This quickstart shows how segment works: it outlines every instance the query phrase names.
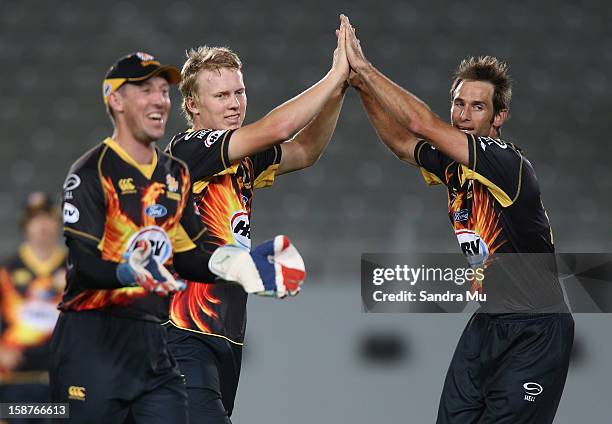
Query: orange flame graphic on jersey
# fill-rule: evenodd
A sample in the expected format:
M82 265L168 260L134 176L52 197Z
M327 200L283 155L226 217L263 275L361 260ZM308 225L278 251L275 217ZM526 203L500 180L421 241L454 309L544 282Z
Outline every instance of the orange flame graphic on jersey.
M101 242L102 250L102 259L120 263L128 241L132 234L136 233L140 227L121 210L118 194L110 177L102 178L102 186L106 194L107 208L104 238ZM71 300L65 303L65 308L75 310L98 309L110 305L125 305L131 303L134 299L150 295L145 289L140 287L126 287L112 290L96 290L88 289ZM141 199L143 212L142 214L143 226L156 224L155 220L144 213L146 207L155 204L160 195L164 193L165 184L154 182L143 190ZM168 232L178 224L180 214L174 214L159 226ZM184 192L187 192L189 184L189 175L184 171L181 176ZM183 196L179 205L180 211L184 207L188 196Z
M176 293L173 298L170 307L170 313L173 323L180 327L189 328L195 325L199 331L206 332L212 332L211 328L200 318L202 314L213 319L218 319L218 314L209 306L222 303L219 299L210 293L215 285L211 284L189 282L186 289L184 291Z
M208 185L197 203L198 212L203 222L207 227L211 238L211 242L219 246L230 243L235 243L234 236L230 224L230 218L234 212L245 208L232 182L231 174L224 175L215 177L215 182ZM190 328L196 327L200 332L211 332L210 326L205 322L205 318L217 319L218 315L212 306L222 303L220 299L212 294L215 285L200 282L188 284L187 290L173 295L170 307L170 316L173 322L179 327Z
M244 207L239 199L239 194L237 194L232 184L231 175L227 174L216 178L221 180L207 186L203 196L198 203L197 207L202 220L209 230L212 237L216 238L215 242L221 245L235 242L233 234L229 224L230 218L235 211L244 209Z
M473 188L472 193L473 197L472 206L472 210L468 220L463 222L455 220L452 225L455 231L466 229L476 232L489 249L489 256L495 253L506 241L498 237L502 231L500 224L499 216L495 208L495 203L493 197L486 187L473 180L472 184ZM449 196L449 210L453 212L462 210L465 206L465 199L467 195L467 191L457 193L453 200ZM482 292L482 280L473 279L471 288L472 292ZM485 270L489 264L490 259L484 266Z

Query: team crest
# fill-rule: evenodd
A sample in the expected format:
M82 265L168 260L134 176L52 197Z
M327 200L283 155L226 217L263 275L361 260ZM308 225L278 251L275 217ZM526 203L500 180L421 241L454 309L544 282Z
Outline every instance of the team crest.
M176 178L169 174L167 174L166 177L166 184L168 188L168 190L172 192L176 192L178 189L178 182Z
M136 55L141 61L151 61L155 60L154 56L151 55L143 52L137 52Z

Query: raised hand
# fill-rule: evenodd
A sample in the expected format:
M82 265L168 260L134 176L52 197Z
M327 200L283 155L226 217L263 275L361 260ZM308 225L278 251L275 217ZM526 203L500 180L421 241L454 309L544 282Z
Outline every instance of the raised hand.
M332 67L332 71L337 72L342 78L344 80L348 79L350 68L348 60L346 54L346 41L348 32L348 28L345 24L341 22L340 28L336 30L337 42L337 46L334 52L333 59Z
M347 16L341 14L341 28L343 24L346 29L346 53L350 66L356 73L361 73L370 65L362 50L359 39L356 36L355 30L352 26Z

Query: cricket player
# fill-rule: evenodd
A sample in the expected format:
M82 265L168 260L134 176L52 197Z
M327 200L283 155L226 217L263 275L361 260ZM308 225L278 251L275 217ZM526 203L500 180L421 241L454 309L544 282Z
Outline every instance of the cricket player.
M166 333L161 324L167 318L168 294L185 289L186 284L166 268L171 265L182 278L214 281L218 275L221 285L231 281L247 292L281 295L298 293L304 267L284 267L274 261L277 254L293 257L293 263L300 261L299 254L282 235L250 252L235 246L221 246L213 252L207 251L203 241L207 231L196 214L192 197L189 170L183 162L158 150L154 143L163 136L171 105L169 95L170 85L180 81L179 69L163 65L150 54L138 52L121 58L108 71L103 83L103 98L114 126L114 133L82 156L72 166L63 186L63 217L68 256L67 287L60 305L61 314L53 335L50 379L53 402L70 402L70 422L91 423L120 423L127 419L134 423L187 423L187 398L183 378L167 346Z
M43 192L34 192L29 194L20 222L24 237L24 241L15 255L5 261L0 269L0 401L17 403L26 402L44 403L49 401L48 368L50 339L59 314L57 307L65 287L65 249L59 244L60 220L59 207Z
M249 249L251 245L250 218L254 189L271 186L276 176L308 167L316 162L329 142L334 130L343 101L349 69L344 46L346 30L343 25L337 32L338 41L331 69L323 79L299 95L273 110L258 122L242 127L247 105L246 91L241 69L243 65L237 55L227 48L201 47L191 50L183 67L180 88L183 98L183 110L192 128L174 137L165 151L187 162L190 169L194 196L200 217L209 230L207 237L212 245L237 244ZM237 287L207 284L212 281L201 280L201 284L193 284L172 298L168 328L169 345L185 377L189 399L190 419L192 423L230 423L240 372L243 342L245 335L247 294Z
M416 96L394 83L367 61L352 26L347 39L347 55L354 74L351 80L379 137L401 160L419 167L427 184L441 184L447 187L449 219L462 251L472 266L484 268L484 281L475 280L473 290L491 295L479 312L473 315L460 339L446 377L438 411L437 424L472 424L481 423L544 424L553 422L566 379L575 326L565 304L556 273L552 232L541 198L539 185L532 165L518 147L500 138L501 127L507 119L512 92L506 64L493 57L470 57L461 62L451 86L451 124L442 121ZM345 25L350 25L347 17L341 17Z

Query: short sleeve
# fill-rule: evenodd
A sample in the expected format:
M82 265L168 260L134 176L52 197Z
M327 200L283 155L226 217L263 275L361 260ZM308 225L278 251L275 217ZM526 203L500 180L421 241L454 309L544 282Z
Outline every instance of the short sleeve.
M86 242L98 244L103 236L105 224L105 200L98 173L93 169L84 168L79 170L71 170L63 185L63 228L65 236L77 238Z
M501 204L506 207L514 203L520 194L521 178L524 162L524 157L516 147L499 139L468 135L469 163L468 179L477 179L487 187Z
M282 155L282 149L278 144L269 148L250 157L253 163L254 177L254 188L260 188L267 187L273 184L277 168L278 170Z
M203 129L205 130L192 131L178 135L171 142L166 149L166 152L185 162L188 166L193 180L197 181L220 173L232 165L228 157L229 142L234 130L217 130Z
M426 182L431 185L436 184L447 184L445 173L447 168L454 161L425 140L421 140L415 147L414 154L415 161L420 168L423 176Z

